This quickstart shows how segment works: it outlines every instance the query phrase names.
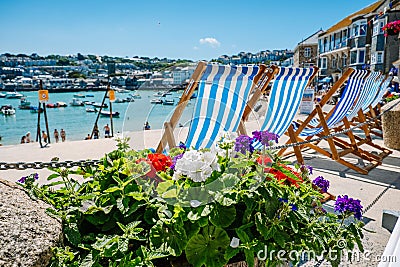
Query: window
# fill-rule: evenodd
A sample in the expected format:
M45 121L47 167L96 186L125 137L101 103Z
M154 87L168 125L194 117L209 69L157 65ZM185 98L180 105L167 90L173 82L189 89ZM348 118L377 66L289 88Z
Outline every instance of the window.
M383 52L378 52L376 53L377 55L376 56L377 64L382 64L383 62Z
M332 68L336 68L336 64L337 62L336 57L333 57L332 60L332 65L331 63Z
M357 51L351 51L350 54L350 62L351 66L352 64L356 64L357 60Z
M376 64L377 62L376 54L378 53L372 53L371 56L371 64Z
M365 60L365 49L357 49L359 50L354 50L350 52L350 65L360 64L364 64Z
M362 64L363 63L365 62L365 50L359 50L358 53L358 63Z
M342 60L342 67L346 67L347 65L347 55L343 55Z
M326 57L322 57L321 59L320 57L320 68L323 69L327 69L327 59Z
M310 47L306 47L304 50L304 57L311 57L311 48Z
M379 34L383 34L384 33L382 29L385 23L384 24L384 20L380 19L382 20L378 20L374 22L373 27L373 36L375 36Z

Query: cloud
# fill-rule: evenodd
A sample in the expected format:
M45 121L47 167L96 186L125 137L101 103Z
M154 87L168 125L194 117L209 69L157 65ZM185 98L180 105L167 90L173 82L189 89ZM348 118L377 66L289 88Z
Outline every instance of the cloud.
M192 48L195 50L199 50L199 47L195 46Z
M218 47L222 44L216 39L211 37L205 37L207 38L202 38L199 40L200 44L208 45L214 48Z

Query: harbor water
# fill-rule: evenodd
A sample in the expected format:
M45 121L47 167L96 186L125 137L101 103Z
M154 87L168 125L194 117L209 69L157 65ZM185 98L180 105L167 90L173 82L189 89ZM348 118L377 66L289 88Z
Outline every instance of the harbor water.
M68 104L68 107L52 108L46 108L51 142L55 142L53 133L56 128L60 132L63 128L66 133L66 141L83 140L87 135L91 133L98 113L90 113L85 110L93 106L71 106L70 103L76 94L86 96L78 100L101 103L103 99L104 95L103 91L94 92L88 91L81 92L55 93L49 93L49 103L64 102ZM128 131L138 131L143 130L144 124L148 121L152 129L158 129L162 128L165 121L169 119L180 98L182 91L174 92L164 98L175 100L173 105L151 104L151 100L159 97L154 95L158 91L139 90L134 93L140 95L141 99L134 99L134 102L112 103L112 111L121 113L118 118L113 117L113 123L114 135ZM2 139L0 142L3 145L8 145L19 144L22 136L26 135L27 131L31 133L31 140L36 141L38 114L27 110L17 109L20 103L20 99L0 98L0 106L8 104L13 106L16 110L16 114L6 116L0 113L0 135ZM180 123L186 126L192 115L194 103L192 99L184 111ZM27 101L33 106L38 106L38 94L36 90L31 92L23 92ZM103 127L108 123L110 127L110 117L105 117L99 116L98 126L100 131L100 138L104 138L104 132ZM126 99L134 92L126 93L120 93L116 92L116 99ZM41 112L40 125L41 130L45 130L44 115ZM107 98L105 102L109 105L109 101ZM102 110L109 111L109 108Z

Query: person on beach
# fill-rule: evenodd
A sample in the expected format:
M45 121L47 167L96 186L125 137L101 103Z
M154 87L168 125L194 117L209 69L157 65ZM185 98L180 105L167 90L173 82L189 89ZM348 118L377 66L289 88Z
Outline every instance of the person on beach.
M30 132L27 132L25 136L25 143L30 143L31 142L30 137Z
M46 131L42 131L42 136L43 142L47 144L48 142L48 137L46 133L44 132Z
M144 130L150 130L151 128L148 121L147 120L144 126Z
M99 130L97 125L95 125L93 132L93 138L95 139L99 139Z
M88 134L85 138L85 140L90 140L91 138L90 134Z
M105 127L104 125L105 136L106 138L110 137L110 128L107 123Z
M61 133L60 131L62 142L65 142L66 137L66 133L63 128L62 130L61 128Z
M57 144L59 140L59 134L56 128L54 131L54 137Z
M26 143L26 136L22 136L21 139L20 143L22 144Z

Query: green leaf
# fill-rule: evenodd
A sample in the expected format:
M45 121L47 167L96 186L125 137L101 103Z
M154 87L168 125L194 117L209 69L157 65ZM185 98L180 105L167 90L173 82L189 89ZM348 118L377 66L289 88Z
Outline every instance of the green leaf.
M89 253L83 260L80 265L80 267L92 267L95 262L91 253Z
M234 206L228 206L230 207L223 206L216 204L210 215L210 222L214 225L218 227L222 227L224 228L229 226L235 220L236 214L236 210Z
M50 180L60 177L60 174L56 173L52 173L54 174L49 175L47 179L48 180Z
M106 193L113 193L111 192L121 191L122 189L121 187L115 186L113 187L111 187L103 191Z
M182 252L185 247L187 242L187 238L185 230L181 223L174 223L168 224L158 220L157 224L152 227L150 231L150 238L151 246L157 250L165 251L169 252L172 256L179 256Z
M128 251L128 247L129 241L127 238L122 238L121 236L118 240L118 250L124 253L124 252Z
M78 227L76 223L70 223L65 225L64 226L64 233L68 241L75 246L78 246L81 242L81 235L79 231Z
M246 259L247 266L255 266L254 263L254 251L251 249L245 249L244 251Z
M230 244L230 240L228 235L224 229L217 227L211 226L207 226L203 228L203 232L193 236L188 242L185 251L188 261L196 267L200 267L204 265L208 267L219 267L224 266L227 262L224 256L226 250Z

